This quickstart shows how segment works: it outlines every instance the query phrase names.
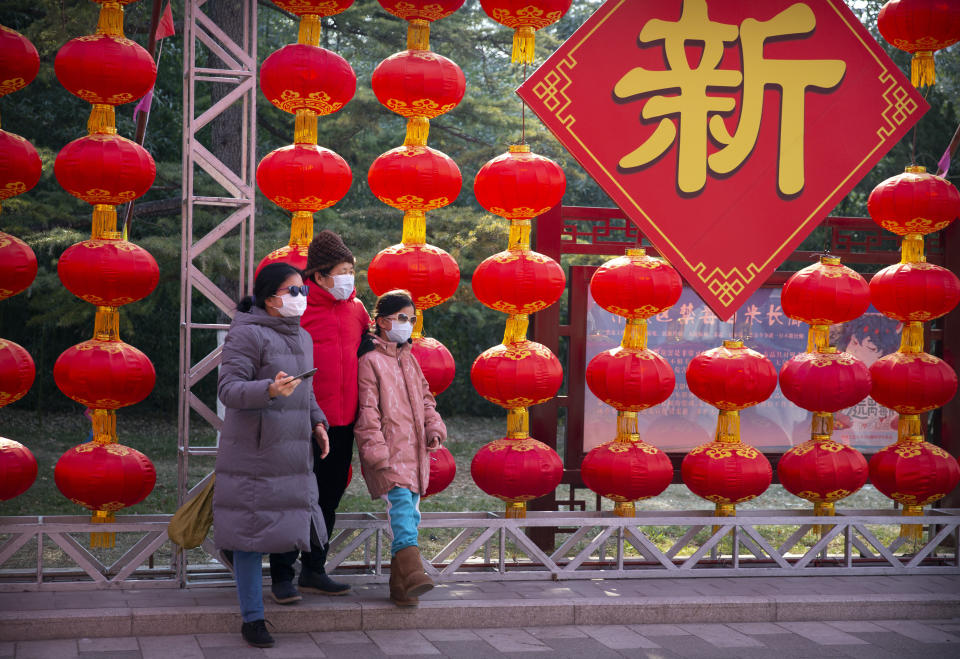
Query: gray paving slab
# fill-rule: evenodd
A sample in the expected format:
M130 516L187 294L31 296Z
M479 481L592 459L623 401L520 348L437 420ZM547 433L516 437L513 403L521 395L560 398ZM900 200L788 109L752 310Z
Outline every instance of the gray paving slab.
M700 624L681 625L681 627L696 636L719 648L737 648L764 647L762 643L723 624Z
M0 657L10 657L14 656L15 650L15 642L0 642Z
M589 636L579 628L571 626L553 626L551 627L525 627L524 630L539 639L548 638L586 638Z
M370 630L367 635L380 649L383 653L389 656L412 655L441 655L440 651L418 631L412 630Z
M264 649L256 648L245 645L241 647L222 647L206 648L202 649L202 656L206 659L262 659L266 656ZM171 658L175 655L166 655Z
M327 656L315 642L309 634L303 633L293 633L291 634L274 634L277 646L263 650L264 656L273 659L292 659L302 657L323 657Z
M729 623L729 627L742 634L753 636L776 634L784 634L785 630L774 623L758 622L748 622L744 623Z
M16 644L15 656L19 659L68 659L79 655L77 643L74 639L64 640L23 641Z
M458 659L488 659L491 657L502 657L502 655L484 641L477 639L478 640L453 642L454 641L434 641L434 644L444 657L455 657Z
M372 644L372 640L365 634L359 631L336 631L334 632L312 632L309 634L316 644L322 648L329 645L358 644Z
M561 658L568 657L572 659L582 659L586 657L593 659L620 659L624 656L619 652L604 645L597 640L592 638L584 639L545 639L545 641L552 649L551 657Z
M139 636L138 639L143 659L168 659L172 657L179 659L205 659L202 649L193 635L171 635L167 636Z
M916 621L900 620L886 620L877 622L878 626L921 643L960 643L960 637L924 624ZM960 654L960 648L958 648L958 654Z
M792 633L800 635L813 641L820 645L862 645L868 643L856 636L846 633L826 623L816 622L780 622L780 626Z
M657 648L662 647L655 642L622 625L611 625L607 626L581 626L577 628L606 647L615 650L626 649Z
M635 624L628 627L641 635L648 637L673 636L689 636L689 632L676 625L668 624Z
M110 651L102 652L98 651L96 652L80 652L78 656L82 659L142 659L142 654L138 651Z
M136 637L111 637L107 638L84 638L78 639L77 643L79 652L105 652L134 651L139 652L139 646Z
M467 629L428 629L419 631L429 642L463 642L470 641L472 642L481 640L474 631Z
M883 627L868 621L852 620L854 621L824 621L828 624L844 632L853 634L873 632L874 633L887 631Z
M522 629L484 629L482 630L474 630L481 639L485 641L498 651L504 653L529 652L547 652L551 650L550 646Z

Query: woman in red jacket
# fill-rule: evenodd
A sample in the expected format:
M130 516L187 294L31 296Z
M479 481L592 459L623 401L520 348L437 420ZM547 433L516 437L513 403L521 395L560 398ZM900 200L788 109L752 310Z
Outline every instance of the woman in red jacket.
M309 246L307 266L303 273L304 282L310 284L306 311L301 318L301 325L313 339L313 363L320 369L312 380L317 403L328 419L329 455L323 460L315 452L314 471L317 479L320 505L324 518L328 538L332 536L335 520L335 513L345 489L353 453L354 427L358 409L358 347L371 322L363 303L357 299L354 286L354 256L335 232L325 230L318 233ZM350 585L333 581L325 572L327 544L322 551L300 552L301 570L298 582L302 590L329 595L342 595L349 592ZM293 580L297 551L270 555L273 599L279 603L288 605L301 599Z

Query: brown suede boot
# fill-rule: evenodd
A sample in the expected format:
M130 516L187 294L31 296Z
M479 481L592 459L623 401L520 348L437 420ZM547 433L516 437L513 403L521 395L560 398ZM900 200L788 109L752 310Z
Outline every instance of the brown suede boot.
M391 559L389 588L391 601L398 606L403 607L418 606L418 597L408 597L405 590L402 586L403 579L397 564L396 556Z
M408 546L397 552L395 559L402 585L407 599L419 597L434 587L434 582L423 569L418 546Z

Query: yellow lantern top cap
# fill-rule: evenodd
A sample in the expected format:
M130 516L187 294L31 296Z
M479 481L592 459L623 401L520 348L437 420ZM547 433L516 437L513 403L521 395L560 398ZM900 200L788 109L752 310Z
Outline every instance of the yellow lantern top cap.
M905 168L905 173L912 173L917 174L922 173L926 173L926 167L917 165L910 165Z
M736 339L725 339L723 342L723 348L734 349L743 348L743 344L742 340Z
M646 256L646 250L643 248L627 248L624 253L628 256L637 256L641 257Z
M841 258L836 256L822 255L820 257L820 263L826 265L841 265Z
M517 144L509 146L509 153L529 153L531 150L529 144Z

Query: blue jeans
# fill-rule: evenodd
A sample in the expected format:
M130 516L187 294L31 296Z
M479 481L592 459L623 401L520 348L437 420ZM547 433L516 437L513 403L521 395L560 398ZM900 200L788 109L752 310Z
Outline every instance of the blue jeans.
M262 554L258 552L237 551L233 551L233 558L234 572L243 623L265 619L262 592Z
M421 517L419 506L420 495L401 487L393 487L385 496L387 503L387 514L393 536L391 548L392 555L409 546L418 546L418 528Z

